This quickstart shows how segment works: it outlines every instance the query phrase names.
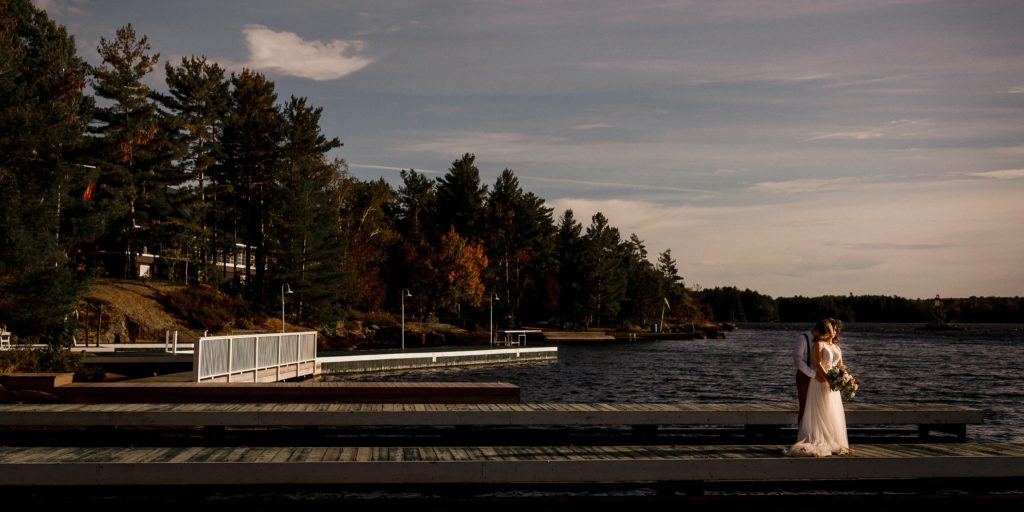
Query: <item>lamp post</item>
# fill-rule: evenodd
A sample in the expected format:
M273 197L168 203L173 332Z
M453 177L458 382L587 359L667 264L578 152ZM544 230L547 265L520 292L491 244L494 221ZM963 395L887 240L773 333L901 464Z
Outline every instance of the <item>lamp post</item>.
M493 319L493 305L494 301L498 300L496 293L491 292L490 297L490 344L493 345L495 340L494 338Z
M293 294L293 292L290 288L289 283L282 284L281 291L282 319L281 332L285 334L285 294Z
M404 302L404 298L412 296L410 292L407 288L403 288L401 295L401 324L402 322L401 331L401 348L404 352L405 346L405 323Z

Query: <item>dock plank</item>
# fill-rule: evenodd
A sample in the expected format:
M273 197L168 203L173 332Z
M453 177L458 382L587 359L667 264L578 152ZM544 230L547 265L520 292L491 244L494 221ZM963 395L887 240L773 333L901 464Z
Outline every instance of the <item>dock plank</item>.
M192 447L183 449L110 447L74 448L0 447L0 468L5 476L0 486L141 485L365 484L384 483L433 484L444 483L560 483L670 481L730 481L865 480L943 478L1024 478L1024 443L960 444L855 445L852 455L826 458L789 458L782 456L783 445L671 446L614 446L366 447L340 449L321 447Z
M544 403L528 404L327 404L194 403L190 404L51 404L0 404L0 426L94 427L203 426L437 426L470 425L542 426L559 425L593 426L602 425L653 425L662 426L685 425L796 425L796 407L790 404L697 403L629 404ZM916 404L910 408L897 404L860 404L846 405L847 425L936 425L959 426L983 423L983 410L940 404Z

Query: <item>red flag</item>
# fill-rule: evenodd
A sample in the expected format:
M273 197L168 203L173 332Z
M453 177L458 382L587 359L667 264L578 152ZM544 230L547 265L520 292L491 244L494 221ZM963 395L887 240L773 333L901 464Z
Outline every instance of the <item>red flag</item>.
M89 183L82 197L83 200L87 200L91 199L95 186L95 183Z

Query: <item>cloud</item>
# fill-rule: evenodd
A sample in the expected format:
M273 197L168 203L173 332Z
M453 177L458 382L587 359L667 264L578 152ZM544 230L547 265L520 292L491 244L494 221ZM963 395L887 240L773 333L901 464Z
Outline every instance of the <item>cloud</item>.
M511 161L529 155L535 155L540 148L559 147L566 142L563 138L543 135L530 135L512 132L452 132L438 133L432 132L416 140L395 146L395 151L418 154L430 154L440 158L449 158L453 155L460 155L468 151L477 155L486 155L488 159L500 161Z
M700 85L750 83L796 83L819 82L833 78L833 74L810 68L803 62L776 62L772 69L765 70L742 57L736 57L725 62L708 62L697 56L687 54L671 58L649 58L610 60L596 60L580 62L574 65L581 69L601 72L623 76L671 78L681 83L692 85Z
M258 70L269 69L283 74L318 80L332 80L344 77L367 66L373 60L362 55L365 50L365 43L358 40L333 40L327 43L316 41L305 41L292 32L277 32L261 25L250 25L244 31L249 54L249 60L246 66Z
M73 14L82 14L82 9L78 6L83 3L83 0L33 0L33 4L39 9L47 12L51 17L68 13Z
M349 163L348 168L356 168L393 171L403 171L414 170L418 173L422 174L426 173L433 174L442 174L442 171L433 170L408 167L398 167L368 164Z
M969 176L990 179L1002 180L1024 179L1024 169L1008 169L1004 170L982 171L965 173Z
M1013 94L1024 94L1024 86L1019 86L1011 89L1007 91L1008 93Z
M855 131L823 132L818 132L806 141L847 139L854 140L890 139L901 137L913 137L923 135L933 130L937 124L931 119L899 119L888 122L881 127Z
M878 139L883 137L883 135L880 131L874 130L868 130L866 131L854 131L827 133L823 133L813 136L806 140L810 141L836 139L844 139L863 140Z
M786 181L773 181L761 182L748 187L747 191L757 193L768 193L799 194L837 190L851 183L850 178L837 178L835 179L801 179Z
M610 128L614 126L608 123L598 122L593 123L584 123L576 125L573 128L576 130L590 130L597 129Z
M553 178L525 175L519 175L520 179L527 180L587 186L588 187L606 187L620 190L623 189L678 192L706 194L709 191L696 189L657 185L649 185L634 183L597 181L590 180Z

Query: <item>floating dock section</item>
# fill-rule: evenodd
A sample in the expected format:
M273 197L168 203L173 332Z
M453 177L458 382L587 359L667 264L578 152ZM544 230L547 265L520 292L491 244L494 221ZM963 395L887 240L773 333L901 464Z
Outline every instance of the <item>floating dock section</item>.
M335 374L412 369L489 364L501 364L535 362L557 362L557 347L551 346L524 347L496 349L440 350L431 351L364 353L356 355L323 356L316 358L320 374Z

